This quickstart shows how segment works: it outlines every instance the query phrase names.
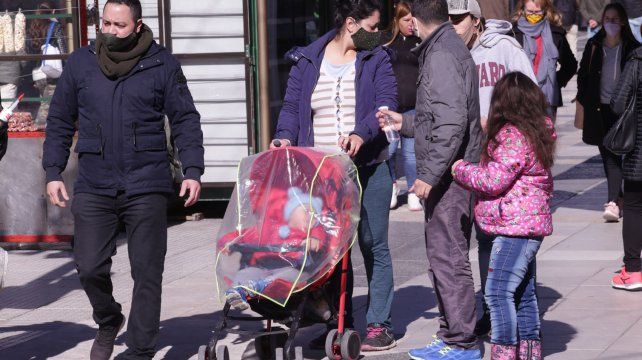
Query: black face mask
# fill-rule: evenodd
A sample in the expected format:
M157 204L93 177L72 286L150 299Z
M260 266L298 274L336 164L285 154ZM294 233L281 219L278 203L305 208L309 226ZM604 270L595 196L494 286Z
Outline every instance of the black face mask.
M367 32L362 26L358 31L351 35L354 44L357 49L370 51L374 49L375 47L379 45L380 41L381 34L379 31L373 32Z
M110 52L127 52L133 49L136 45L138 41L139 33L133 32L125 38L120 38L113 34L105 33L101 32L97 35L101 37L101 41L106 47Z

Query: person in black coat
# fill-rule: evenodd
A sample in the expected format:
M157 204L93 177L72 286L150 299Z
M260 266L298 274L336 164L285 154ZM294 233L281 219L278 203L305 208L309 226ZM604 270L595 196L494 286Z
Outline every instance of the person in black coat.
M637 135L634 150L624 156L623 165L624 191L623 208L623 224L624 266L619 274L614 276L611 283L614 288L633 291L642 289L642 262L641 258L642 248L642 200L642 47L638 47L632 54L620 77L611 101L611 106L614 112L620 116L630 104L632 100L636 98L633 104L637 123Z
M540 87L544 93L550 105L549 115L555 120L557 108L563 105L561 92L561 88L565 87L576 73L578 64L566 38L566 32L562 26L561 17L554 6L551 0L523 0L518 2L515 14L513 18L513 27L516 40L522 45L526 53L533 62L533 68Z
M624 8L619 4L608 4L605 9L601 18L602 28L597 35L590 39L586 45L578 73L577 82L578 86L577 101L584 107L584 117L582 139L586 144L598 146L603 161L608 184L608 197L605 205L604 220L616 222L620 216L619 202L622 196L622 157L609 152L602 144L604 137L613 124L617 121L617 117L611 109L610 102L618 77L630 55L639 45L630 30L627 15Z

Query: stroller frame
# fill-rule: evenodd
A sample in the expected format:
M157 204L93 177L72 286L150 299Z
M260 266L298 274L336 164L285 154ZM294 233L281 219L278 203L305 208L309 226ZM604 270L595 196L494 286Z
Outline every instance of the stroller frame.
M222 316L217 322L210 340L207 345L199 346L198 360L229 360L229 352L226 345L217 345L224 332L242 335L255 336L255 347L258 355L261 359L280 360L303 360L303 352L301 347L294 347L294 341L297 332L302 326L302 319L307 301L310 295L310 291L306 290L301 301L290 313L291 322L288 330L272 326L275 319L263 316L233 316L229 314L231 308L229 303L225 303ZM350 252L346 252L341 261L340 294L338 312L332 302L328 301L333 314L332 318L336 317L338 324L337 328L330 331L326 337L325 350L329 360L355 360L359 358L361 343L358 332L345 328L345 315L348 266ZM228 328L229 320L240 322L257 321L268 321L264 331L258 332Z

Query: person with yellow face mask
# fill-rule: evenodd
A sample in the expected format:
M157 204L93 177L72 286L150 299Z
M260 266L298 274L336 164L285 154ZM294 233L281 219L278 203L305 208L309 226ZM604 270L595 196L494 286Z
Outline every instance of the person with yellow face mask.
M516 40L521 44L532 63L537 82L544 93L549 104L549 116L555 121L557 108L563 105L562 101L561 88L566 86L576 72L578 63L566 39L566 32L562 26L561 17L554 6L551 0L520 0L517 4L513 27Z

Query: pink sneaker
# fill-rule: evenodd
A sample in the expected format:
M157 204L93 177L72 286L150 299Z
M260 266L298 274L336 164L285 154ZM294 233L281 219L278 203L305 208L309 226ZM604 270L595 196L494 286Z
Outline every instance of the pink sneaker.
M627 272L623 267L621 272L612 278L612 287L619 289L631 291L638 291L642 290L642 272Z
M513 345L506 345L492 344L491 349L491 360L517 360L517 347Z
M542 358L541 341L535 340L521 340L519 347L519 354L518 360L541 360Z

